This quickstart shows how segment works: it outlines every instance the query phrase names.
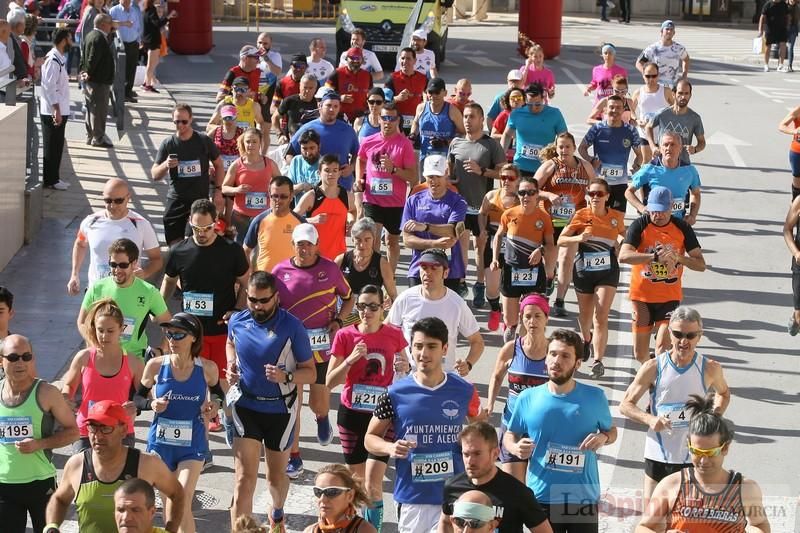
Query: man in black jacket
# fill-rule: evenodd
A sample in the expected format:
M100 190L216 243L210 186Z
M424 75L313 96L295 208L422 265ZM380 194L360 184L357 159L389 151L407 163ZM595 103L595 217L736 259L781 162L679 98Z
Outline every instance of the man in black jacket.
M105 134L106 122L108 111L110 92L114 80L115 72L114 54L110 42L110 34L112 27L112 19L109 15L101 13L94 18L94 30L87 35L83 44L83 53L81 61L81 78L84 83L84 91L86 102L86 118L85 123L87 134L87 144L98 147L113 148L113 144L108 139Z

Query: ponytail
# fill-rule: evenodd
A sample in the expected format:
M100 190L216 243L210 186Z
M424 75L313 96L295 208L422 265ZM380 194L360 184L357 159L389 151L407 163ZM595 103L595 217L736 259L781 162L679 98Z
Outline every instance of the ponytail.
M690 412L689 431L690 435L705 436L710 436L718 433L720 437L720 443L724 445L732 441L734 434L730 423L714 411L714 394L712 393L704 397L699 395L691 395L685 405Z

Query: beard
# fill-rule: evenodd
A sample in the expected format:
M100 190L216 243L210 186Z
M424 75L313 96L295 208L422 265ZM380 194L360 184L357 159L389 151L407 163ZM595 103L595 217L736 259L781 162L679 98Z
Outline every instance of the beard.
M271 317L274 312L274 308L272 311L258 310L251 311L252 316L255 321L260 323L264 323Z
M561 386L568 382L573 377L575 372L577 368L577 363L573 368L558 376L554 376L548 371L550 381L551 381L557 385Z

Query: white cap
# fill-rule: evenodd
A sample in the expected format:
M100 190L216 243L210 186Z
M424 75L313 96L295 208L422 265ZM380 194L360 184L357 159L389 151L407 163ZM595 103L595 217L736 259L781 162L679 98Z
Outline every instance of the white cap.
M292 233L292 242L296 244L303 241L309 242L315 246L318 242L319 237L315 226L309 223L302 223L295 227Z
M424 163L423 176L443 176L447 173L445 172L447 160L445 156L438 154L430 155L425 158Z
M412 37L424 40L428 40L427 39L428 32L421 28L416 30L412 33Z
M334 92L335 90L328 86L324 85L320 87L319 88L315 94L315 98L318 99L322 99L326 94L330 92Z
M523 75L521 71L517 69L513 69L508 72L507 76L507 80L511 80L518 81L523 79Z

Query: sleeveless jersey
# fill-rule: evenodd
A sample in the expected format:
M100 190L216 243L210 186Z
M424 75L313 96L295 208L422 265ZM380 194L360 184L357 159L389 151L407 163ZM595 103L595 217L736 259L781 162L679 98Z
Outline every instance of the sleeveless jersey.
M237 111L236 119L237 127L242 129L253 128L256 126L255 117L255 111L254 109L255 103L253 99L247 98L245 103L240 105L235 102L235 98L232 96L228 96L223 99L224 104L230 104L235 106Z
M207 448L206 432L201 413L201 408L207 397L208 385L205 378L201 358L195 358L193 368L189 378L184 381L178 381L173 373L169 356L165 356L157 376L153 392L155 397L165 397L170 400L166 409L160 413L156 413L148 433L148 451L157 446L167 446L189 448L202 451Z
M474 386L454 373L446 373L445 380L435 388L429 388L418 384L412 375L390 385L388 392L395 414L394 431L397 438L405 439L410 435L415 435L418 443L406 459L395 459L397 475L394 490L395 501L404 504L426 504L441 505L445 480L464 471L458 436L465 422Z
M128 401L131 388L133 384L133 375L130 369L128 355L123 355L121 365L118 371L113 376L104 376L96 369L96 348L91 348L88 362L81 375L82 400L77 413L77 421L81 437L88 437L86 418L89 410L95 402L103 400L112 400L122 404ZM130 420L128 426L128 434L134 433L134 422Z
M41 380L36 379L20 405L10 407L0 400L0 484L23 483L50 479L56 477L56 470L50 459L52 455L51 450L38 450L34 453L24 454L18 451L14 443L30 438L39 439L52 436L54 427L54 419L52 414L43 412L38 399L38 388ZM0 381L0 391L4 389L5 379Z
M685 404L691 394L705 396L706 390L704 375L706 357L696 353L690 363L685 367L676 367L671 358L668 350L657 357L657 375L650 401L651 408L657 416L668 417L672 423L672 431L663 430L657 433L648 428L645 444L644 458L670 464L684 464L690 462L689 452L686 443L688 436L689 414L685 409Z
M707 493L700 488L696 480L693 467L681 469L681 483L679 492L670 514L667 529L683 531L689 531L693 533L742 533L746 531L747 521L741 495L742 474L737 472L730 472L729 481L721 491L716 493Z
M649 123L660 110L669 105L664 94L664 86L659 84L658 89L655 93L646 92L643 88L639 90L638 103L637 107L639 118L645 118ZM639 135L644 139L646 136L645 128L637 127ZM654 138L658 140L657 128L654 128Z
M212 138L212 140L219 150L223 163L224 170L227 171L230 166L235 160L239 158L239 153L237 141L244 131L242 128L238 127L232 139L225 139L223 133L223 126L218 126L214 131Z
M326 197L325 193L320 186L314 186L314 202L311 208L304 216L309 217L315 216L321 213L327 214L327 218L324 224L316 224L315 226L319 234L319 251L320 255L332 261L339 255L346 251L345 233L349 208L348 191L339 184L337 197L331 198Z
M421 156L424 157L431 154L436 154L447 155L450 142L455 135L456 131L455 123L451 119L449 115L450 104L445 102L440 112L436 113L432 112L430 101L425 102L423 111L418 122L419 133L421 138Z
M356 294L360 292L363 287L369 284L371 284L383 289L383 280L380 267L382 255L373 251L370 261L364 270L359 272L354 265L354 252L351 250L345 253L342 260L341 269L351 288L352 292Z
M800 153L800 134L797 133L793 135L792 140L790 147L791 152ZM800 119L795 118L793 124L795 128L800 127Z
M589 177L580 159L573 156L577 165L574 169L568 166L558 157L553 160L556 166L554 172L541 190L559 195L561 199L560 205L554 207L548 200L542 200L543 206L550 214L554 227L565 227L572 218L576 210L586 206L585 196L589 181Z
M487 214L487 232L491 235L496 234L500 224L500 220L503 213L507 209L503 203L503 196L502 191L498 189L495 193L492 201L490 202ZM519 197L515 196L515 202L513 206L519 205Z
M247 168L242 158L237 169L235 183L237 186L241 184L248 184L252 189L248 192L234 195L234 210L239 213L249 217L256 217L269 207L269 184L272 178L272 162L268 157L263 157L264 165L264 169L251 169Z
M514 353L510 364L508 368L508 396L502 417L503 424L507 425L513 411L518 395L525 389L541 385L549 380L544 358L537 360L530 359L525 353L522 344L522 337L518 337L515 342L514 347Z
M125 481L132 478L138 477L139 471L140 451L133 448L128 448L126 461L120 475L114 480L110 482L101 481L96 474L92 460L92 450L88 449L83 451L83 468L79 487L75 499L80 533L107 533L116 530L113 495L117 488Z
M363 139L377 133L381 131L380 125L374 126L370 123L369 119L369 115L365 115L362 122L361 126L358 132L358 136L359 142Z

